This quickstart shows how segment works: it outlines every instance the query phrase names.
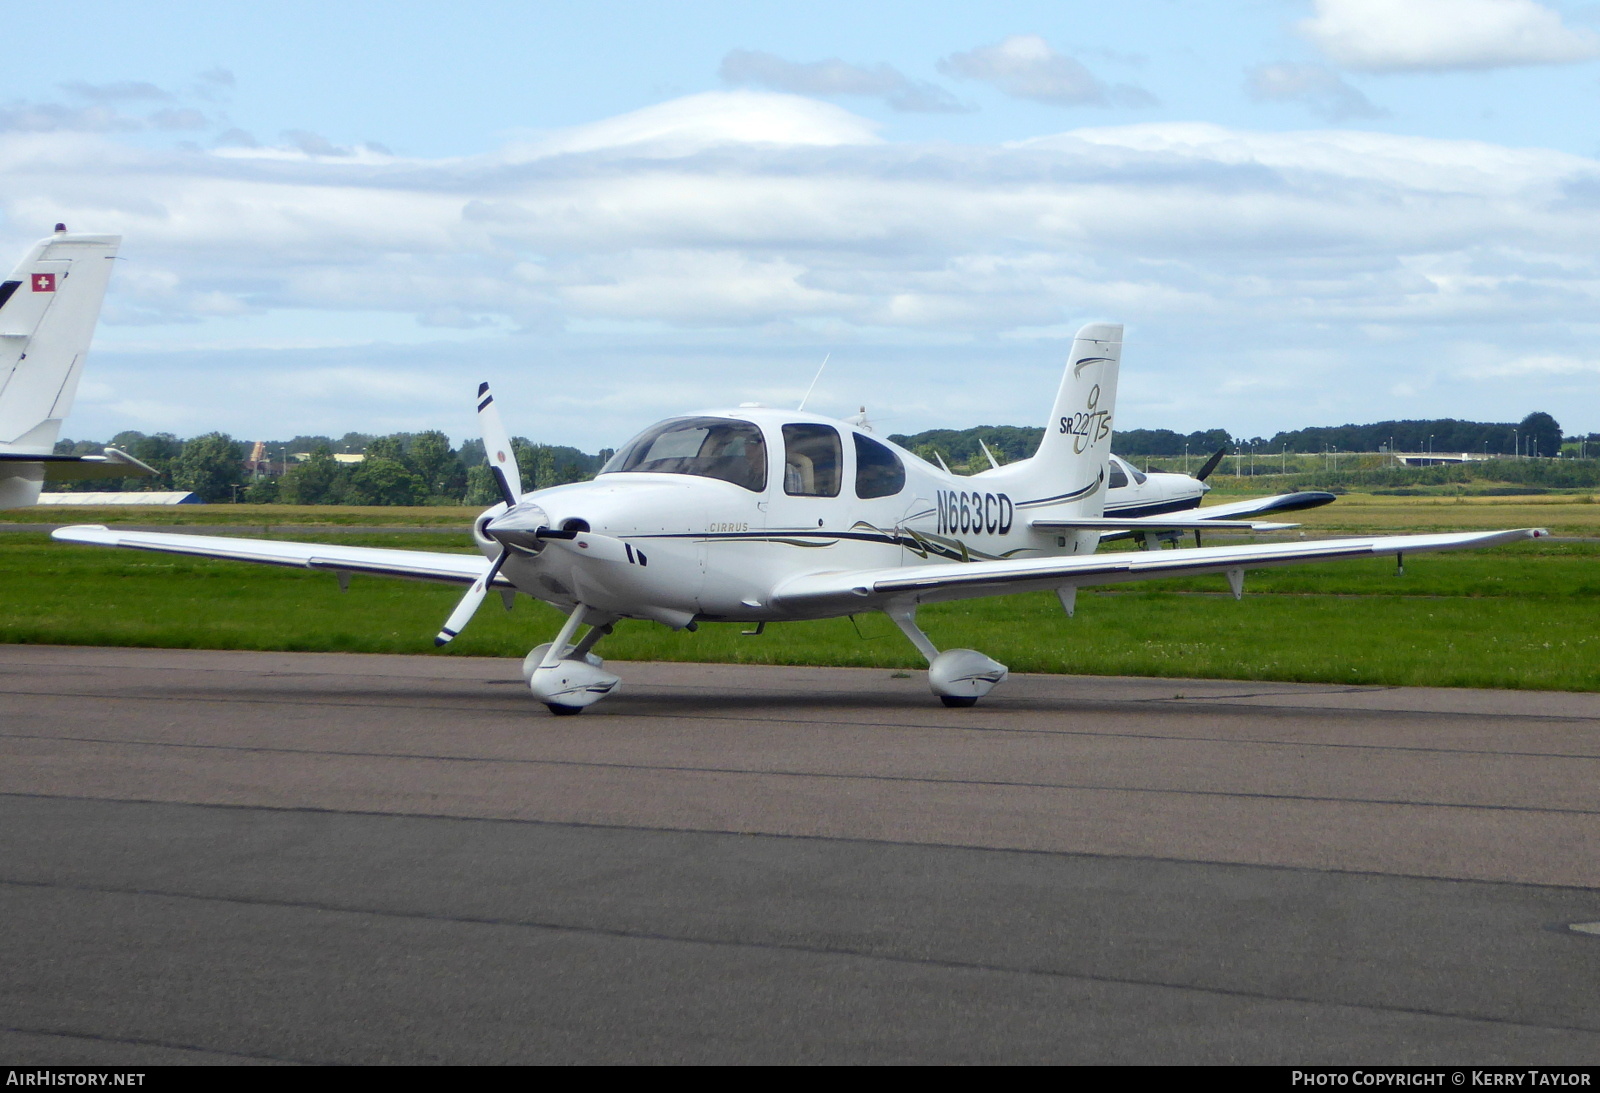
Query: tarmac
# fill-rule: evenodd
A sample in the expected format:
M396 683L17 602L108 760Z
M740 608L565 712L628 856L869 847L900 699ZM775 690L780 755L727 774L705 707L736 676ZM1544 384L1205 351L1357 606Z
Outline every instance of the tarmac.
M939 707L920 676L879 670L614 663L624 688L580 717L552 718L524 689L516 661L466 658L0 646L0 1064L225 1063L1163 1063L1575 1065L1600 1063L1600 932L1600 875L1600 695L1016 675L972 710Z

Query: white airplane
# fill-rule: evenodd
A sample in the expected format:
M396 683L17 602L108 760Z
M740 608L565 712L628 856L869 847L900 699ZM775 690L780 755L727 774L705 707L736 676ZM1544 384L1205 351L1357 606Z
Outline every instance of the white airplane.
M1104 515L1118 517L1152 517L1194 510L1199 518L1207 520L1235 520L1314 508L1336 501L1336 495L1322 491L1301 491L1198 508L1211 487L1204 481L1220 463L1227 451L1225 446L1213 454L1194 476L1172 472L1142 472L1117 455L1110 456L1108 463L1108 484ZM1108 532L1102 536L1102 542L1133 537L1146 549L1153 542L1166 542L1174 546L1183 533L1173 528L1154 532ZM1201 528L1194 528L1195 546L1201 546Z
M764 624L882 611L928 660L930 689L948 706L970 706L1006 677L1008 668L972 649L939 650L915 623L921 604L1045 589L1055 590L1069 616L1079 587L1194 574L1223 573L1239 597L1245 568L1499 544L1546 534L1541 530L1351 538L1096 554L1102 534L1112 531L1265 530L1295 526L1203 519L1194 516L1108 517L1103 512L1122 326L1092 323L1079 331L1040 447L1034 456L969 478L952 475L846 421L750 404L664 420L624 445L594 480L523 493L510 442L486 383L479 389L479 418L490 466L505 499L478 516L471 531L483 556L69 527L53 533L59 540L320 569L458 583L469 587L435 639L442 646L464 628L491 588L509 600L520 591L568 613L556 639L530 651L522 672L533 694L557 714L575 713L615 690L620 681L591 650L622 619L648 620L692 631L701 620Z
M38 242L0 287L0 509L34 505L45 480L75 480L154 475L156 470L123 452L108 447L101 456L54 455L54 446L76 392L121 237L67 233L59 223L54 234Z

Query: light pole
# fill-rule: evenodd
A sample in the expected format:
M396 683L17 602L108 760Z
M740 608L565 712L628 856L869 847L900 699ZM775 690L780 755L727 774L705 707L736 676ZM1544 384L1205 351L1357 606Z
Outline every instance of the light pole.
M1187 475L1189 470L1189 445L1186 441L1184 448L1184 474Z

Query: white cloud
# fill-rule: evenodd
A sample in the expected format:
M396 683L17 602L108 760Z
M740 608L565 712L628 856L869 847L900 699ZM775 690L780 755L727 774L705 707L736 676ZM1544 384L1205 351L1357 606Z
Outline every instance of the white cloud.
M512 322L630 317L713 327L833 317L865 327L910 325L948 331L1054 325L1064 303L1138 309L1289 308L1301 314L1403 322L1506 306L1509 287L1537 288L1545 311L1591 298L1600 228L1581 192L1600 178L1600 163L1563 153L1345 131L1262 133L1174 123L1080 130L1000 148L819 143L871 134L865 123L841 124L837 108L782 96L744 97L755 115L737 123L724 96L708 114L702 102L663 104L653 119L623 118L476 159L428 161L322 156L261 159L258 153L137 153L86 137L11 136L0 140L0 206L12 224L67 219L76 226L123 230L131 255L151 254L176 280L120 278L120 302L161 318L218 313L222 294L254 307L385 308L407 315L502 316ZM825 124L792 126L788 145L772 116Z
M120 81L107 84L91 84L85 81L71 81L60 85L62 89L74 95L97 102L114 102L148 100L157 101L171 101L174 97L168 92L146 81Z
M1591 31L1566 27L1558 13L1532 0L1316 0L1316 16L1298 24L1301 32L1337 63L1350 68L1377 71L1492 68L1519 65L1569 63L1600 56L1600 37Z
M622 149L648 155L680 155L728 144L754 144L827 146L878 143L877 125L838 107L797 96L747 91L697 93L591 124L545 134L507 151L517 159Z
M1314 64L1280 63L1258 66L1247 73L1246 91L1252 99L1262 102L1300 102L1325 119L1336 122L1356 118L1372 118L1386 115L1387 111L1378 107L1336 73L1323 66Z
M1513 357L1474 364L1463 369L1463 374L1476 378L1537 377L1593 377L1600 374L1600 358L1551 354Z
M130 132L147 130L168 131L179 130L196 131L212 127L216 122L203 111L184 105L162 106L142 115L127 111L157 103L178 104L178 96L149 82L128 80L99 84L78 80L57 85L71 99L82 100L86 105L46 101L16 100L0 109L0 131L23 132Z
M36 103L19 100L0 107L0 132L101 132L134 130L143 128L143 121L122 114L113 107L98 103L84 107L78 107L57 103Z
M880 98L892 108L904 112L942 113L961 112L968 109L943 88L929 82L912 80L890 65L882 63L869 67L853 65L837 59L802 63L792 62L770 53L747 50L732 50L723 58L718 75L726 82L738 85L754 84L793 94L830 96L847 95Z
M15 255L56 221L126 236L91 370L128 408L164 391L180 432L212 406L212 426L245 433L252 414L311 414L311 399L337 395L344 428L426 427L444 395L489 376L512 375L528 434L594 447L644 423L633 417L777 387L833 349L829 386L896 431L979 420L1030 422L1053 387L1060 338L1094 317L1129 323L1128 403L1150 424L1266 433L1319 418L1504 415L1502 374L1474 371L1503 360L1594 359L1575 339L1600 306L1600 161L1552 151L1339 130L1268 133L1175 122L1082 129L1002 146L886 143L868 122L826 102L743 90L699 95L462 159L311 155L295 149L153 150L88 132L0 132L0 247ZM570 375L610 385L669 384L677 399L616 401L598 417L549 393ZM358 369L373 392L287 381L281 394L244 392L322 367ZM1592 373L1525 364L1517 397L1592 380ZM291 415L289 432L340 425Z
M1036 35L1013 35L994 45L950 55L939 62L939 70L949 76L985 81L1011 96L1056 105L1097 105L1144 106L1154 104L1155 100L1148 92L1130 85L1106 86L1078 61L1052 49L1044 38Z

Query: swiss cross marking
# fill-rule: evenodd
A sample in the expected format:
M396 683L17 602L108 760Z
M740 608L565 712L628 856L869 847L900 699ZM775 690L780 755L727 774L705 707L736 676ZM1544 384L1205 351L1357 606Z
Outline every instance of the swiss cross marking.
M32 292L56 292L56 275L52 273L34 273L32 277Z

